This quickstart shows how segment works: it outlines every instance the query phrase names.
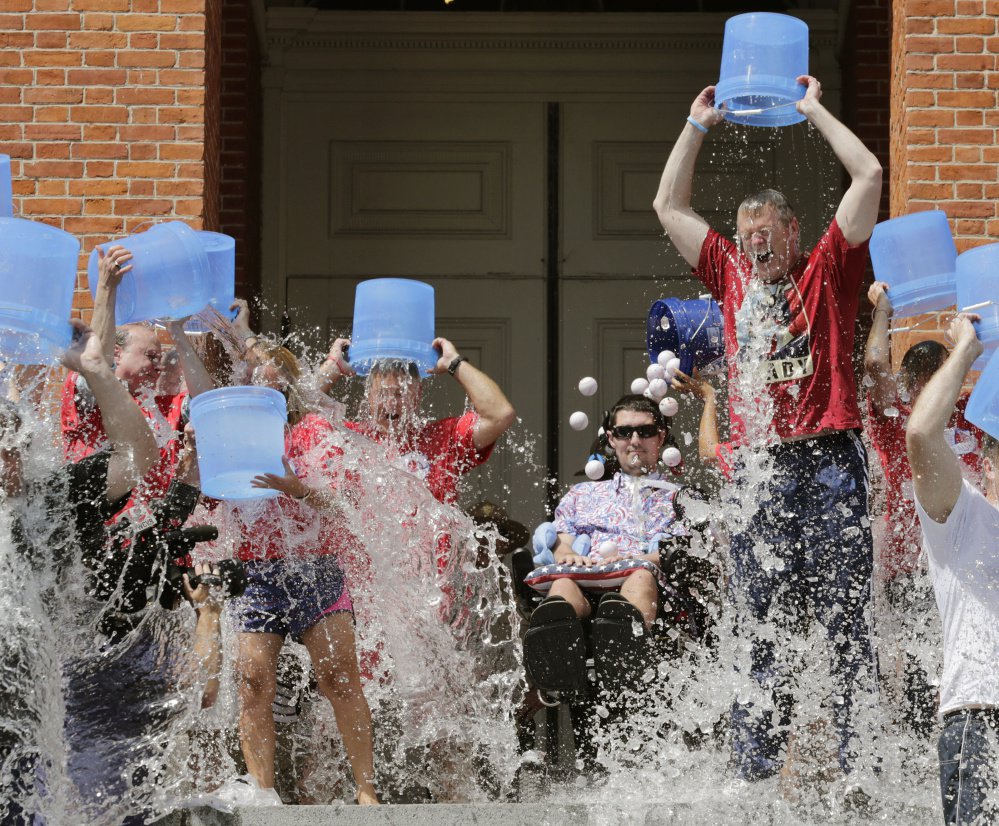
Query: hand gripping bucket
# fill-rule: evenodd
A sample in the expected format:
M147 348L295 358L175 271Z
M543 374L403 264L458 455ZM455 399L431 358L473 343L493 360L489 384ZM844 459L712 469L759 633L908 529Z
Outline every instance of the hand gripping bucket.
M995 438L999 439L999 358L989 357L984 370L977 381L968 401L965 413L967 420Z
M367 375L374 363L384 360L397 360L416 363L421 373L426 374L436 365L439 355L432 347L435 327L435 304L433 287L422 282L406 279L384 278L364 281L357 284L349 358L350 364L360 375Z
M40 223L12 217L0 217L0 360L10 363L27 364L50 364L56 362L72 339L72 328L69 323L76 281L80 244L74 236L59 229Z
M718 305L710 296L698 299L688 299L670 298L658 300L651 306L647 321L647 345L650 362L655 363L660 352L667 350L674 352L680 360L680 370L690 376L695 367L703 374L717 373L724 367L724 329L722 315Z
M973 369L983 369L994 351L999 347L999 243L993 243L969 249L956 257L956 304L958 310L976 313L981 317L981 321L975 323L976 330L985 350L973 365Z
M287 412L285 397L277 391L266 387L241 386L215 389L191 398L190 417L195 430L202 491L208 496L228 500L244 500L278 496L278 491L251 487L253 477L266 473L284 475L283 461Z
M758 12L734 16L726 20L720 74L715 93L715 106L726 110L725 118L731 122L759 126L779 127L801 122L806 118L797 111L795 103L804 97L806 89L797 82L797 77L808 73L808 26L799 19L781 14Z
M235 239L228 235L209 231L198 231L197 235L207 256L211 273L211 297L206 308L187 322L184 329L189 333L201 334L209 332L213 327L207 317L210 309L231 320L235 314L229 310L235 300Z
M956 285L957 251L945 213L939 209L915 213L879 223L875 226L870 240L869 249L875 278L889 285L888 295L896 316L906 316L941 310L954 304L956 299Z
M177 319L196 314L206 307L212 297L213 280L210 262L198 233L178 220L152 226L142 233L98 245L106 251L110 246L121 245L133 253L132 270L124 276L118 288L116 303L116 321L117 325L156 319ZM98 255L96 247L89 260L88 277L92 294L96 295L98 276Z

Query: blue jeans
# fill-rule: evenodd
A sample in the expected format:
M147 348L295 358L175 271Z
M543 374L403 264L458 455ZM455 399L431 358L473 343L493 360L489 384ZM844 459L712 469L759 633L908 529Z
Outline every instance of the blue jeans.
M996 738L999 727L999 710L966 709L946 714L938 743L940 783L945 824L957 826L969 826L976 823L995 823L999 814L999 803L996 793L999 782L999 743Z
M822 438L781 444L771 448L774 474L765 491L745 489L759 481L737 477L736 492L743 488L743 497L756 496L761 505L744 533L732 536L731 553L734 568L730 586L736 610L737 634L752 637L750 673L753 679L773 700L763 708L736 702L732 710L733 749L739 776L757 781L778 773L784 762L794 700L790 690L793 677L786 663L780 662L776 642L802 634L813 619L821 624L832 649L831 673L837 697L832 714L839 741L839 764L844 771L850 771L853 709L856 696L873 692L875 671L870 615L873 544L869 519L866 451L854 431L841 431ZM756 548L765 545L770 560L762 559ZM755 634L754 627L765 627L767 634Z

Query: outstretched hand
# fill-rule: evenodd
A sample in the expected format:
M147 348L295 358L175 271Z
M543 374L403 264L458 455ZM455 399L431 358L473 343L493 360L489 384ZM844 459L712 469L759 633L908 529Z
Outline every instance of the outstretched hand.
M282 460L285 471L285 475L280 475L268 473L256 476L250 481L253 488L275 490L297 499L301 499L308 494L310 489L296 474L287 457L283 455Z
M883 310L890 317L893 312L893 307L890 299L887 294L889 287L887 283L882 281L875 281L870 287L868 293L868 298L875 310Z
M126 273L132 270L132 264L128 263L133 257L129 251L120 245L115 245L108 248L106 254L102 247L98 246L98 283L109 287L116 288Z
M101 341L91 328L80 319L73 319L69 322L74 328L72 341L69 347L61 356L61 363L69 369L84 375L109 367L104 357Z
M210 576L216 581L220 580L221 574L219 566L213 567L209 562L197 562L194 567L194 574L200 580L197 588L192 588L189 575L185 572L182 577L182 589L185 597L198 612L205 608L221 608L221 601L217 593L212 590L212 585L204 581L203 577Z
M795 78L798 84L806 86L806 93L804 97L795 104L798 112L807 116L810 110L817 104L819 104L822 93L820 82L814 77L809 75L802 75Z
M677 370L671 383L671 387L678 392L693 395L703 400L710 394L713 394L714 387L705 379L701 378L699 371L695 370L693 376L690 376L678 370Z
M715 91L716 87L712 85L705 88L695 99L690 108L690 116L704 127L709 128L720 123L724 120L724 110L715 107Z
M984 351L984 347L978 337L973 322L981 321L981 317L975 313L959 313L952 319L947 332L947 337L953 342L955 350L959 348L968 347L976 359Z
M432 343L432 347L442 354L436 365L430 372L435 375L439 374L446 373L450 365L459 354L454 345L448 340L439 336Z

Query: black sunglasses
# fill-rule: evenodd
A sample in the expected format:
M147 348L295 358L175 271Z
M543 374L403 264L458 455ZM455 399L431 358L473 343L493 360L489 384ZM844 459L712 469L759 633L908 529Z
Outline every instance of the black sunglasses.
M613 427L609 430L616 438L624 440L630 440L633 433L637 433L641 439L652 438L660 433L659 427L655 424L647 424L638 426L622 425Z

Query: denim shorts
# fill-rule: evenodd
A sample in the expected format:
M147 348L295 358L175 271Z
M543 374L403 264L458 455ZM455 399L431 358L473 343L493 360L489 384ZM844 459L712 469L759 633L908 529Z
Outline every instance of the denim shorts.
M341 612L352 612L352 606L342 570L333 555L315 557L252 561L247 563L247 585L245 594L231 603L241 631L276 634L282 637L290 635L297 642L303 633L330 614Z
M980 823L994 823L999 815L999 735L999 709L962 709L945 714L938 745L941 796L945 823L949 826L967 826Z

